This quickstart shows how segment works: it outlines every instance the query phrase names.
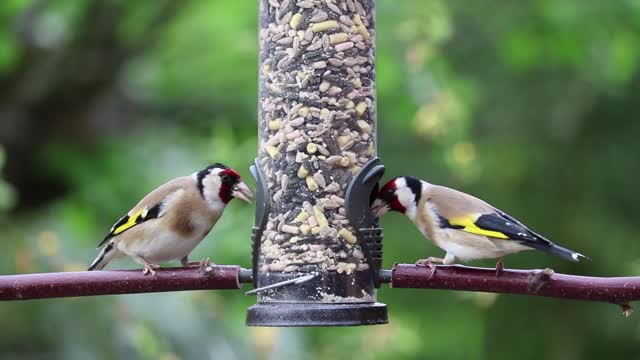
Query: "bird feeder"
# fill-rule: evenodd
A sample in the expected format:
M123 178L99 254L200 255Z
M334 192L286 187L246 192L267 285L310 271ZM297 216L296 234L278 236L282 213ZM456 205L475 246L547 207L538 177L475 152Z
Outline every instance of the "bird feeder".
M376 301L376 289L379 285L378 273L382 258L382 232L368 208L384 170L376 156L375 51L375 5L373 0L314 1L310 0L260 0L259 107L259 154L251 170L257 184L256 222L253 231L253 283L259 301L248 310L247 324L254 326L366 325L387 323L387 306Z

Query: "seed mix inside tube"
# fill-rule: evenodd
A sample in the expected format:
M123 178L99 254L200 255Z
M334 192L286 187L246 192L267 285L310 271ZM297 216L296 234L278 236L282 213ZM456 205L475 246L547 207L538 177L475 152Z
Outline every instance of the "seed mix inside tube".
M259 161L266 178L272 203L268 224L261 240L259 270L261 274L278 273L302 274L315 271L349 275L368 271L368 265L357 242L356 233L347 220L344 204L345 191L352 176L375 155L375 19L372 0L260 0L260 15ZM364 292L339 300L331 293L320 297L330 301L371 301L371 295Z

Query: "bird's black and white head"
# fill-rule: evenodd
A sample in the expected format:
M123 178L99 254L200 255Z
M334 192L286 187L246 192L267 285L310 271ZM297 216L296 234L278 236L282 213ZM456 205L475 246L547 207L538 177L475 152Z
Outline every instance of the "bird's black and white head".
M216 208L225 205L235 198L248 202L252 202L253 194L248 186L242 180L239 174L234 170L220 163L216 163L194 174L197 182L197 186L200 193L207 203Z
M419 178L407 176L398 177L386 183L379 191L377 197L372 206L372 211L378 218L389 211L395 211L403 213L409 216L415 216L422 192L423 183Z

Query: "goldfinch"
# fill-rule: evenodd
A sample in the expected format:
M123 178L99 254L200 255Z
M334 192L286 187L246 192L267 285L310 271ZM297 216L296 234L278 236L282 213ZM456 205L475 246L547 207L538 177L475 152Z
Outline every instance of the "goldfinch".
M526 250L536 249L550 253L571 261L577 261L586 257L579 253L556 245L549 240L528 228L518 220L478 198L450 188L431 184L413 177L406 176L396 178L385 184L380 190L372 206L372 211L376 216L380 216L391 210L406 214L418 228L424 236L432 240L437 246L446 251L446 255L443 259L434 257L420 260L415 264L427 265L435 270L433 263L453 264L458 259L464 262L479 259L499 258L496 268L498 275L502 270L504 265L502 260L503 256Z
M237 172L227 166L217 163L191 175L172 180L156 189L143 198L137 205L115 223L99 246L103 248L88 270L101 270L114 258L129 256L144 266L143 274L155 274L154 269L159 267L158 263L180 260L183 266L189 265L188 257L191 252L206 236L221 216L227 204L235 197L247 202L252 202L253 194Z

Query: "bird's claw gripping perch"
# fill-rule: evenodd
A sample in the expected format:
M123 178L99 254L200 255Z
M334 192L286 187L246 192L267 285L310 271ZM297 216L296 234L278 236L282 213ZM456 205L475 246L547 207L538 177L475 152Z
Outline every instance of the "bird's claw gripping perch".
M152 263L145 262L143 271L143 275L147 275L150 274L154 277L156 273L154 269L156 269L160 268L160 266L155 264L150 264Z
M432 257L430 257L425 259L420 259L415 262L416 267L417 266L425 266L430 268L431 269L431 273L427 279L427 280L431 280L434 276L436 272L437 268L435 264L436 263L444 263L444 259L440 258Z
M502 257L501 257L496 264L496 277L500 277L504 271L504 262Z
M205 258L199 262L195 263L195 267L196 266L199 268L200 272L204 273L214 265L216 265L212 262L211 262L209 257Z
M200 270L201 272L205 272L205 269L208 267L216 265L212 262L211 262L209 257L202 259L201 261L189 262L187 257L184 257L181 261L181 265L186 268L196 268Z

